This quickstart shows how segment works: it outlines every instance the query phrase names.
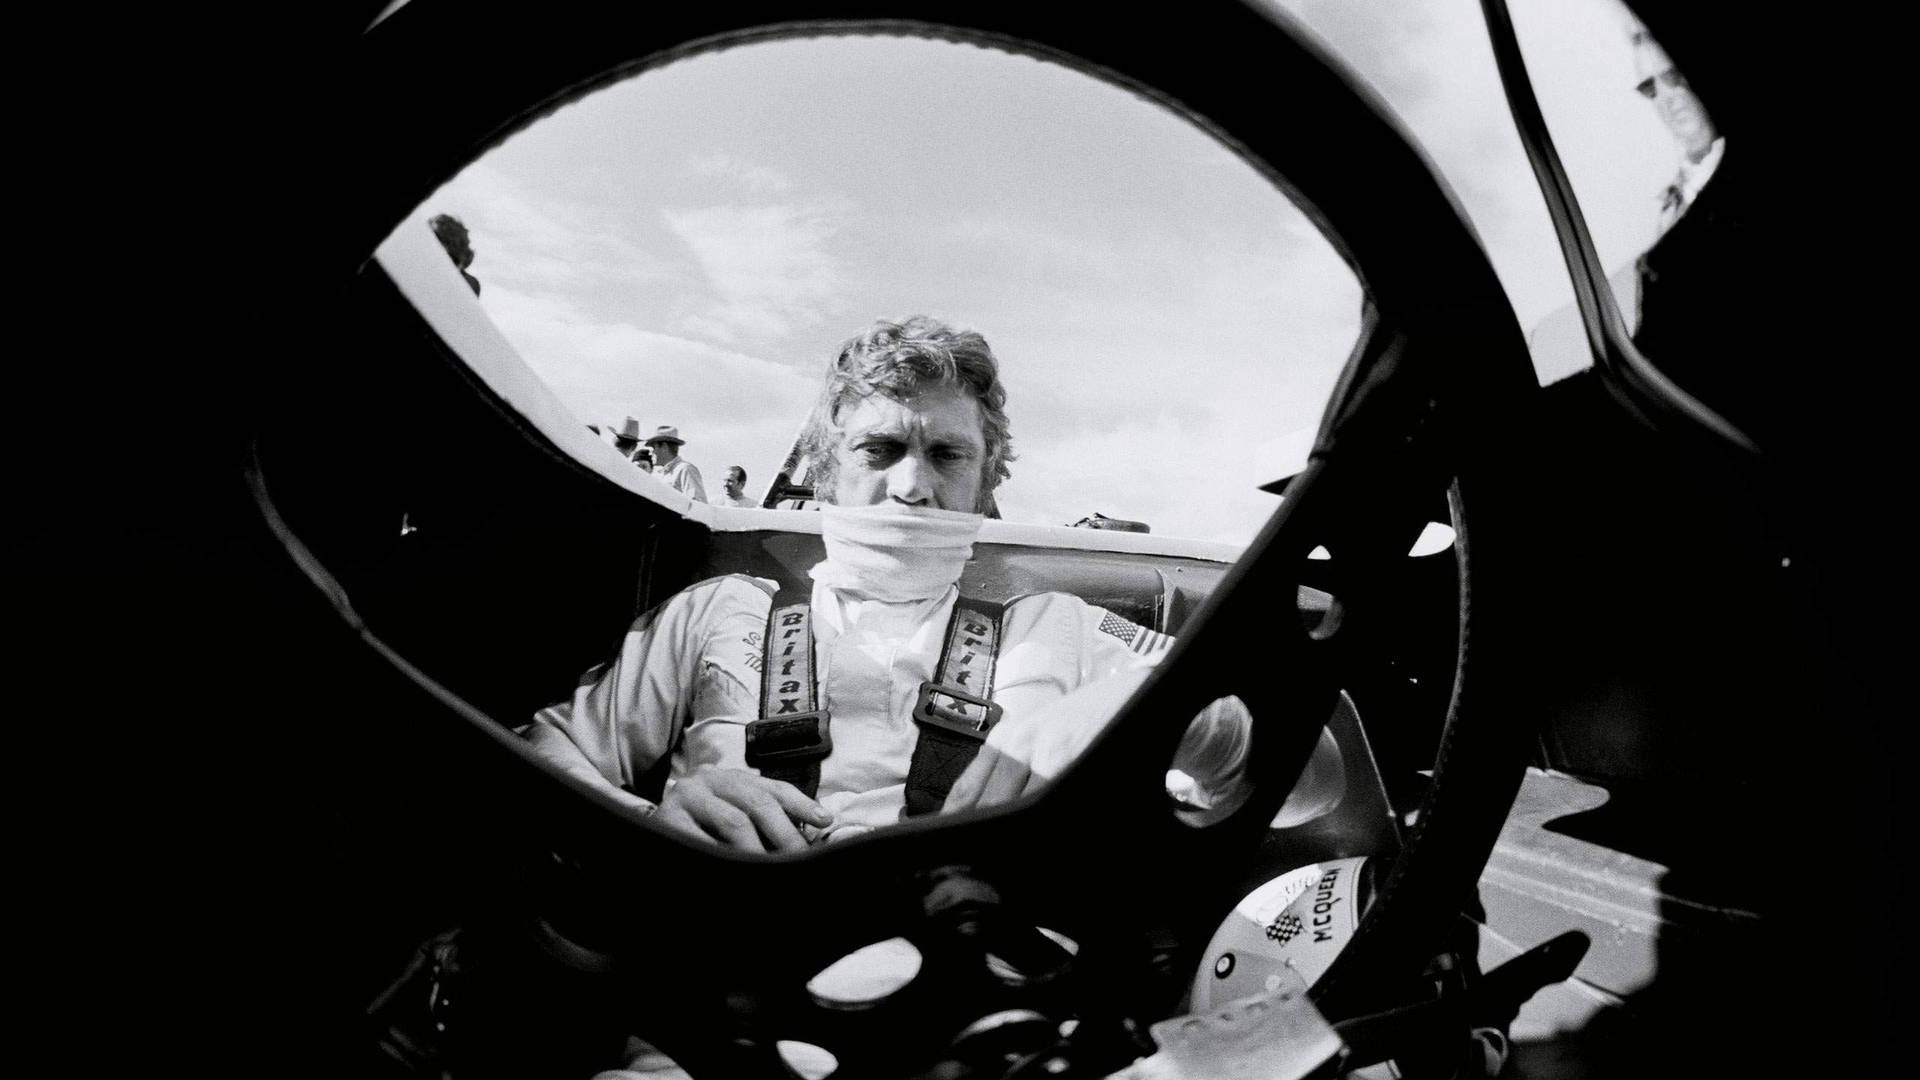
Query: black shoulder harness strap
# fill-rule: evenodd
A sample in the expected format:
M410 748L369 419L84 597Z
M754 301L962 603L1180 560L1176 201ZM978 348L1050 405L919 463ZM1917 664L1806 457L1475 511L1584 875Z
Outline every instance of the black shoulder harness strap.
M906 780L906 816L914 816L939 810L954 782L973 760L990 730L999 721L1003 707L991 701L1004 605L963 597L957 598L935 675L938 682L922 682L912 714L920 729Z
M821 761L832 751L829 714L818 706L810 607L803 593L798 598L785 589L773 600L764 641L760 717L746 726L746 764L767 777L791 783L810 798L817 794Z
M952 785L971 762L1003 710L991 699L1004 605L960 596L955 602L934 680L921 683L912 716L920 728L906 782L906 815L911 816L939 810ZM760 718L747 725L745 762L770 778L787 781L810 797L817 795L821 761L831 752L830 715L819 703L809 604L783 591L772 604L764 646Z

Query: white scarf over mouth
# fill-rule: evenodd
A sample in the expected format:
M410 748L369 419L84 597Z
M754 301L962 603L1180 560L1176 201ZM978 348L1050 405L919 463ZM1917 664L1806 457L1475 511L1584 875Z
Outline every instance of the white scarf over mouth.
M984 515L889 503L858 507L842 507L830 504L822 505L822 533L827 559L809 572L812 579L820 584L879 600L892 602L933 599L957 582L985 520Z

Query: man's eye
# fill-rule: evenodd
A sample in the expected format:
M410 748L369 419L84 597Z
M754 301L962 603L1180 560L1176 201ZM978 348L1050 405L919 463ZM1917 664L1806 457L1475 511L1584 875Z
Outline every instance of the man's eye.
M857 447L854 452L864 461L870 463L876 463L885 461L897 456L898 450L894 445L881 443L882 444L868 444Z

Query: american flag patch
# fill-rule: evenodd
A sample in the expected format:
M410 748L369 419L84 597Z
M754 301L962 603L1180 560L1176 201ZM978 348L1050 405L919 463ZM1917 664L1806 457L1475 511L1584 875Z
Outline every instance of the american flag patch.
M1173 638L1120 617L1110 611L1105 611L1099 630L1117 638L1127 645L1135 653L1146 655L1164 650L1173 643Z

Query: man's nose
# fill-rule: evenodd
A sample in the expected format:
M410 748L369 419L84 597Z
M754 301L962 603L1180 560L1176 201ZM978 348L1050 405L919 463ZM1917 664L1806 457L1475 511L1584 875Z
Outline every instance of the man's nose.
M887 493L892 500L912 505L928 505L932 495L930 471L918 455L910 453L904 455L888 470L887 477L888 484Z

